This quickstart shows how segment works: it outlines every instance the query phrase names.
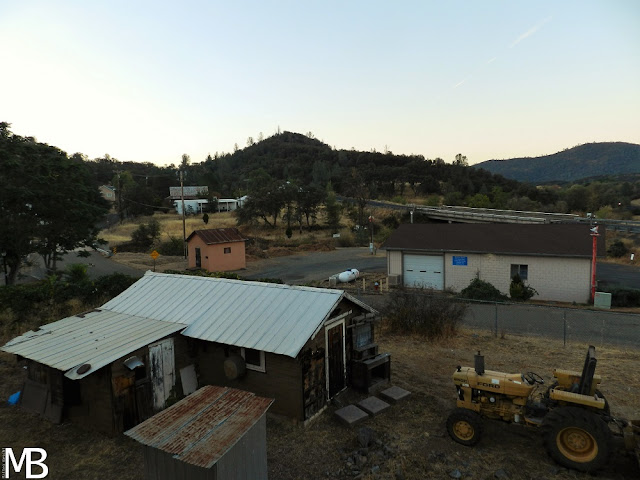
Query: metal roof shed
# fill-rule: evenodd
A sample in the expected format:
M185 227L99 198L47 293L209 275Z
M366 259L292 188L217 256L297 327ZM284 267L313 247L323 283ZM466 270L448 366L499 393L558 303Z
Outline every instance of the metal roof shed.
M186 479L201 480L244 479L267 479L266 426L265 413L274 400L256 396L249 392L220 386L206 386L179 402L124 433L145 445L145 475L148 480L165 480Z

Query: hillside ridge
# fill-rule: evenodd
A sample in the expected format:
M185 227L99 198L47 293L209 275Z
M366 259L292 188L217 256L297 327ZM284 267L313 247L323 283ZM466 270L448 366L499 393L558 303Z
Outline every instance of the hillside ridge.
M498 174L517 181L533 183L542 183L554 181L569 182L592 177L636 173L640 173L640 145L624 142L600 142L584 144L549 155L537 157L530 157L499 160L489 160L473 165L474 168L484 169L494 174Z

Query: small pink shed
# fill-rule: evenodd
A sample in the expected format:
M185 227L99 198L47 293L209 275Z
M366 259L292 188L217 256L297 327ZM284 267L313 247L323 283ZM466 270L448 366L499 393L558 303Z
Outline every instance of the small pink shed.
M221 228L217 229L196 230L192 232L187 239L188 249L188 268L201 268L208 271L231 271L246 268L245 247L246 240L236 228Z

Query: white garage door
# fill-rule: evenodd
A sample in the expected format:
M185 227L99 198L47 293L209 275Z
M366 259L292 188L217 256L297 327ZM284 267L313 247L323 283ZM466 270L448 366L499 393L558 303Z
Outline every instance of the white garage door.
M404 285L410 287L430 288L440 290L444 290L444 256L415 255L405 254L403 258L404 266Z

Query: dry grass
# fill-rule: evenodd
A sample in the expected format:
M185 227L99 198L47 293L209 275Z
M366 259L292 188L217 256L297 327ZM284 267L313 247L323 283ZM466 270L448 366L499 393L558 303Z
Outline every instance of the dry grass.
M378 416L365 422L389 448L392 456L381 458L371 451L361 479L394 479L400 469L406 479L449 478L449 472L459 468L465 478L492 478L497 470L505 469L512 479L588 479L592 476L558 468L546 455L536 430L499 422L486 422L484 439L474 448L463 447L450 440L446 433L445 417L455 404L455 392L451 378L456 365L473 365L473 353L480 349L484 355L487 368L515 372L533 370L549 381L553 368L581 369L587 345L577 344L564 347L558 341L517 337L495 338L486 332L465 330L452 339L428 343L419 337L396 336L383 331L379 338L380 351L392 353L392 383L413 392L409 398ZM114 438L82 430L75 425L65 424L58 426L3 403L0 409L0 436L3 445L12 447L37 446L48 449L51 478L132 480L142 478L142 450L139 444L122 436ZM357 449L357 430L342 426L331 415L337 407L333 405L308 428L297 427L286 421L269 417L267 439L270 479L352 478L345 473L346 457ZM640 351L598 347L598 372L603 378L601 389L610 402L614 415L640 418L640 379L636 373L640 358ZM20 389L24 372L8 354L0 354L0 399ZM632 458L617 453L607 468L598 474L598 478L611 479L638 478L638 466ZM343 403L363 397L349 392L339 399ZM376 476L370 472L374 465L380 469Z

